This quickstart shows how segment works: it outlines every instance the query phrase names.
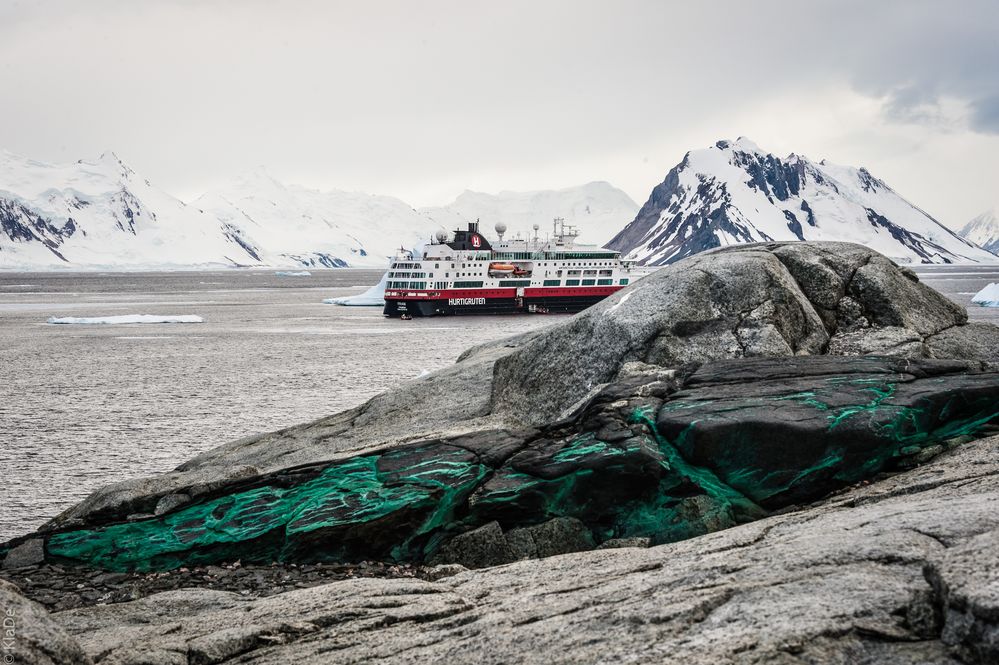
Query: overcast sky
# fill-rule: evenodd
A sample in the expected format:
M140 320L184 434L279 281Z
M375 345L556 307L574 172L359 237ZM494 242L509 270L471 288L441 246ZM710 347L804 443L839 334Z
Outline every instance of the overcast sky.
M954 227L999 201L999 1L886 0L711 2L506 0L307 2L195 0L0 1L0 147L43 161L91 160L108 149L162 188L187 200L261 164L282 181L395 195L414 205L444 204L466 188L484 191L546 189L606 179L642 203L686 151L745 134L766 150L867 167L916 204Z

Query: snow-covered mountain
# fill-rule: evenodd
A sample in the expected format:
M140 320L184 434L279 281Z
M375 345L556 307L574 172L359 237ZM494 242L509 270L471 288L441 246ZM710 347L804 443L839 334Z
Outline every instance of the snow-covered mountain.
M860 243L903 263L995 262L995 256L958 235L903 198L865 169L834 165L823 160L817 163L794 153L783 159L766 152L745 137L734 141L721 141L706 149L690 151L654 190L636 217L607 246L647 265L663 265L714 247L753 242L799 240L833 240Z
M72 164L52 165L26 159L6 151L0 151L0 269L80 269L113 267L125 269L220 265L260 265L261 259L258 248L237 229L226 225L154 187L108 151L94 162L81 161Z
M238 228L267 251L273 260L309 267L384 266L400 247L411 248L430 239L438 227L401 200L392 197L334 190L322 191L280 183L260 168L217 191L209 192L191 204L226 224Z
M335 191L324 192L281 184L260 170L237 180L229 187L204 195L189 205L154 187L108 151L96 161L59 165L45 164L0 151L0 269L40 270L53 269L142 269L234 266L297 267L383 266L401 245L410 248L429 239L437 228L409 205L390 197Z
M637 212L638 206L623 192L601 182L555 191L505 192L495 195L466 192L449 206L416 210L397 198L336 190L322 191L281 183L260 168L187 204L154 187L109 152L96 161L57 165L38 162L0 151L0 269L26 270L69 269L158 269L229 266L300 267L384 266L400 247L412 248L428 241L437 230L463 227L467 221L481 219L486 230L503 221L512 233L529 233L535 223L547 230L552 218L561 216L579 228L584 242L602 244Z
M994 208L974 218L958 232L960 236L980 246L994 254L999 255L999 216Z
M549 230L552 220L557 217L563 218L567 224L576 226L580 233L580 243L604 245L630 220L634 218L639 207L627 194L605 182L592 182L584 185L562 189L522 192L503 191L496 195L470 191L466 191L448 206L420 208L420 212L435 223L448 229L463 228L468 221L481 220L485 232L490 233L496 223L505 223L510 234L531 235L533 224L541 224L541 235Z

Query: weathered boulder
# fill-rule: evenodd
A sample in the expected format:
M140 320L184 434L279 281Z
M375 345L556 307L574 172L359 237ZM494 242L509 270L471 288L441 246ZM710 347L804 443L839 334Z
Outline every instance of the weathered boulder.
M28 665L91 665L92 660L75 639L51 618L42 606L23 597L15 586L0 579L0 620L2 627L0 634L0 660L5 663L18 663Z
M455 536L439 548L430 558L430 563L435 565L458 564L467 568L480 568L498 565L529 558L540 558L593 549L594 545L592 535L588 527L578 519L570 517L560 517L532 526L514 528L505 533L498 521L492 521L480 527Z
M37 565L43 562L45 558L44 542L44 538L30 538L10 549L3 560L3 568L10 569Z
M590 390L612 379L624 363L635 360L671 368L690 361L759 356L786 356L827 353L928 356L922 343L926 338L967 322L965 309L920 282L915 274L867 248L845 243L774 243L761 245L743 245L702 253L657 271L620 294L595 305L563 325L532 338L496 362L493 386L493 412L508 413L534 424L556 418ZM965 344L957 357L980 360L999 359L999 348L988 349ZM841 338L847 332L856 334L853 340Z
M943 358L979 358L999 363L999 326L981 322L973 322L966 325L949 328L928 338L926 342L930 357Z
M259 599L201 589L168 592L134 602L66 611L53 616L93 656L116 662L227 662L282 663L371 662L592 663L603 662L711 664L845 663L982 665L995 662L996 577L999 559L999 436L957 446L925 466L837 495L811 506L669 545L591 551L459 573L437 581L364 579L340 582ZM154 654L161 660L135 660L139 654Z

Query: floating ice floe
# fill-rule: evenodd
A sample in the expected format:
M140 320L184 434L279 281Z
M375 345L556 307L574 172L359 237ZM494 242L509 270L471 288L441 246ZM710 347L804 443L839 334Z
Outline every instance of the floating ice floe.
M991 283L985 287L972 297L972 303L985 307L999 307L999 283Z
M384 295L387 282L387 273L385 273L377 284L363 293L358 295L325 299L321 302L325 304L332 304L346 306L366 306L379 307L384 306Z
M307 277L311 276L311 272L307 271L277 271L274 275L281 277Z
M55 324L85 325L98 324L150 324L173 323L203 323L203 318L195 315L157 315L142 314L138 315L124 315L101 317L50 317L46 323Z

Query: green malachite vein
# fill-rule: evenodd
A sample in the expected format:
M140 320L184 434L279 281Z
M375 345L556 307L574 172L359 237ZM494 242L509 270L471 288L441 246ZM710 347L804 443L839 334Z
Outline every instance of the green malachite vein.
M341 461L300 474L261 479L262 484L192 503L162 516L52 534L46 541L48 558L116 570L159 570L238 558L248 561L345 561L373 558L401 561L423 561L450 537L495 519L505 528L541 523L555 517L576 516L590 528L597 542L614 537L647 536L657 543L674 541L765 515L768 509L810 497L814 500L831 489L869 477L930 446L974 432L999 416L996 393L957 395L941 402L898 403L896 376L819 378L810 389L775 395L722 400L686 398L640 406L623 415L634 435L622 441L603 441L591 430L525 442L520 451L493 468L483 463L478 455L446 441L425 442ZM763 409L776 414L767 433L739 426L738 415ZM798 436L795 422L779 420L784 411L818 417L825 426ZM785 454L767 457L760 452L778 435L787 435ZM846 392L856 398L851 404L833 403Z

